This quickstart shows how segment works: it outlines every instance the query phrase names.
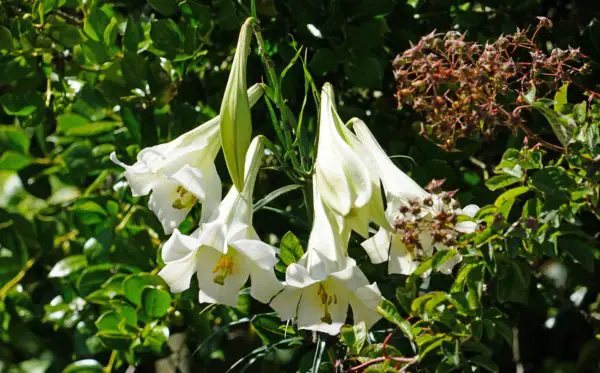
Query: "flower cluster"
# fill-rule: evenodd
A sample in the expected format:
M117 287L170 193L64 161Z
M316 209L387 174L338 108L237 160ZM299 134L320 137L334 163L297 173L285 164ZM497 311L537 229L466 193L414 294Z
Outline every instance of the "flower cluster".
M347 320L348 308L352 308L353 322L370 328L380 317L376 309L382 298L376 283L371 283L348 253L348 242L353 231L366 238L362 245L373 263L389 262L389 273L411 274L421 259L433 256L436 251L453 249L459 233L473 231L476 224L469 220L477 210L476 205L460 210L451 193L439 193L439 182L429 192L422 188L393 164L363 122L355 118L345 125L336 111L333 87L326 82L321 92L318 147L313 178L314 221L305 255L286 269L284 282L277 279L274 270L277 261L275 248L261 241L253 226L253 189L264 153L261 136L246 143L246 137L251 132L250 109L262 95L258 84L246 91L245 74L251 18L243 26L219 116L170 142L142 150L138 155L138 162L131 166L125 165L112 155L113 161L126 169L125 176L135 196L151 194L148 205L162 223L165 233L172 234L162 248L162 259L165 264L159 273L174 293L187 290L196 274L199 290L199 302L236 306L240 290L250 280L250 296L273 307L283 320L296 319L299 328L336 335ZM215 156L222 147L233 185L225 197L221 199L221 182L214 165ZM188 236L177 229L187 214L199 202L203 204L199 226ZM449 274L453 266L460 261L460 255L456 252L439 270ZM369 223L376 223L380 228L378 233L369 238ZM381 185L385 191L386 211Z
M547 19L541 18L539 24L530 38L527 30L519 30L513 34L500 37L493 42L482 45L465 40L466 34L454 31L443 34L433 32L420 39L417 44L397 56L393 61L394 75L397 86L396 96L400 107L405 104L410 106L424 117L421 135L436 139L444 149L452 149L458 139L479 133L490 140L497 126L515 127L523 124L520 107L512 107L504 99L509 93L521 97L533 87L541 94L553 92L576 73L584 71L587 66L579 63L584 57L578 49L563 50L556 48L548 55L538 47L534 39L540 29L552 26Z

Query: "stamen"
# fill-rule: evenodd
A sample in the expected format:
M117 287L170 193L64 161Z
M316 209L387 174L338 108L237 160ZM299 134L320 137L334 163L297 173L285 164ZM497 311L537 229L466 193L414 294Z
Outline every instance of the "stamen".
M234 272L234 261L232 257L228 255L222 255L211 272L216 274L213 278L213 282L219 285L223 285L228 276Z
M173 208L181 210L190 208L197 202L197 198L180 185L176 187L176 192L179 196L179 198L175 199L172 204Z
M337 305L337 296L334 294L333 296L329 296L326 291L325 286L320 282L317 294L319 296L324 309L324 314L322 318L321 316L321 321L328 324L332 324L332 318L330 313L328 307L333 302Z

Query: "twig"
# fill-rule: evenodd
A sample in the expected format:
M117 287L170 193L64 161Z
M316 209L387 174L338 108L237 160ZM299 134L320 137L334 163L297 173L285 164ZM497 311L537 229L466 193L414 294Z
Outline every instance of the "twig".
M110 356L109 361L104 371L106 372L104 373L111 373L113 367L116 361L116 359L118 351L117 350L113 350Z
M40 254L37 254L36 256L30 259L26 262L24 267L17 273L17 275L4 285L0 290L0 301L3 301L6 296L14 286L16 286L24 277L27 273L40 257Z

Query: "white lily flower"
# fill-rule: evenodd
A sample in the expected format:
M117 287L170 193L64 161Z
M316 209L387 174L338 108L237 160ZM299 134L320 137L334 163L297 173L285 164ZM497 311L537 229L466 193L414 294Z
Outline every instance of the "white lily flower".
M114 151L110 156L112 161L125 169L125 177L131 188L133 196L142 196L152 193L149 200L149 207L159 219L166 234L170 234L185 218L197 201L201 202L203 206L201 221L206 221L211 214L215 210L221 199L221 182L214 164L214 160L221 146L219 131L220 116L218 116L167 143L162 144L142 149L137 156L137 162L130 166L118 160ZM256 84L247 91L252 106L259 100L262 94L261 84Z
M336 214L342 218L341 228L354 230L365 238L368 236L368 228L370 220L389 229L384 212L379 180L366 148L344 124L335 109L333 88L328 82L322 87L319 129L318 151L315 163L316 180L320 187L320 193L325 204Z
M357 136L369 151L370 156L373 160L384 188L388 206L386 212L388 220L393 229L380 228L376 234L361 244L375 264L389 260L388 272L409 275L418 267L420 258L429 258L437 251L449 250L449 244L454 242L458 233L470 233L476 231L477 225L474 221L458 221L458 216L473 217L479 209L477 205L470 205L461 210L450 193L432 194L422 188L406 174L396 167L383 150L365 124L359 120L355 120L353 128ZM454 266L463 259L458 253L437 268L441 273L450 274Z
M250 106L247 93L246 72L247 57L250 51L251 34L251 28L255 18L250 17L244 23L241 28L231 69L220 110L221 121L220 128L221 139L223 146L223 152L228 170L234 185L241 191L244 184L244 161L251 138L252 131Z
M274 274L274 267L277 261L274 248L260 240L252 226L252 196L254 185L264 150L261 140L258 136L251 142L245 165L245 186L241 193L232 187L208 222L201 224L199 228L189 236L181 234L177 229L163 247L162 258L166 265L159 273L173 292L180 292L189 288L192 275L196 272L199 288L199 302L204 303L218 303L236 307L239 292L250 276L251 280L251 295L260 302L268 303L283 287Z
M348 306L352 306L354 323L365 322L367 329L381 318L375 310L382 298L376 283L370 284L363 272L358 268L355 261L346 255L346 240L341 239L335 217L322 202L316 186L317 181L314 177L314 224L310 235L307 252L299 261L288 266L286 273L286 288L276 296L270 304L283 320L298 318L298 328L323 332L333 335L338 334L347 317Z

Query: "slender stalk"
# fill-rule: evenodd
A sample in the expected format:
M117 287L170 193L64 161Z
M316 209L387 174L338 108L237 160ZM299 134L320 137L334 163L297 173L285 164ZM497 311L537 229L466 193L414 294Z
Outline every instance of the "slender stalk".
M118 352L117 350L113 350L110 356L108 364L105 369L105 373L111 373L111 372L116 361L116 359Z
M41 254L37 254L36 256L30 259L26 262L24 267L8 282L0 289L0 301L3 301L6 296L10 291L14 287L21 281L36 262L39 258Z

